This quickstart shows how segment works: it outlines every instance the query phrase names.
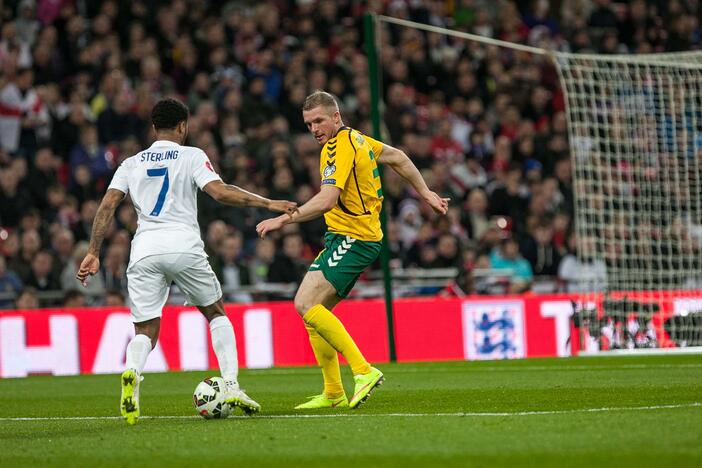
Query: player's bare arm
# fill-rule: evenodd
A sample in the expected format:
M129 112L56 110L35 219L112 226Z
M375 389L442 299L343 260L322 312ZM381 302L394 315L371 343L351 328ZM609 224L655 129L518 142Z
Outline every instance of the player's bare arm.
M115 211L118 206L125 197L125 193L116 189L108 189L98 209L93 223L88 252L80 266L76 278L81 282L84 287L87 286L87 278L97 273L100 265L99 258L99 253L106 231L113 219Z
M226 184L219 179L208 184L202 189L218 202L232 206L265 208L271 211L285 213L292 215L297 209L297 203L284 200L271 200L245 190L235 185Z
M408 156L402 151L384 143L382 152L378 157L378 162L389 166L405 180L410 183L417 192L438 214L447 214L449 198L443 198L429 189L419 171Z
M286 224L293 223L299 223L314 219L322 215L332 209L336 205L341 192L339 188L328 185L324 185L319 192L306 203L297 209L297 212L287 215L283 215L263 221L257 225L257 233L263 239L267 233L280 229Z

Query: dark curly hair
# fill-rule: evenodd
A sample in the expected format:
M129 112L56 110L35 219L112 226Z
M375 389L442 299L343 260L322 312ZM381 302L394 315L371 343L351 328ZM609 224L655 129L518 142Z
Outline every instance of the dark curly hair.
M189 116L189 111L186 105L177 99L167 98L159 101L152 109L151 118L153 125L156 130L169 129L174 129L182 122L187 120Z

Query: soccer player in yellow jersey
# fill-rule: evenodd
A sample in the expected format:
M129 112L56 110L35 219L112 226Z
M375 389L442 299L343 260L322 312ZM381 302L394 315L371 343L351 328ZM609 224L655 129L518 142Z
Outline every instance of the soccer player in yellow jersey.
M343 325L330 311L350 292L362 271L376 259L381 249L382 232L379 218L383 195L378 169L378 162L388 165L413 186L419 195L438 213L446 214L449 200L439 196L428 188L418 170L404 152L375 140L351 128L344 126L337 102L330 93L317 91L306 98L303 107L304 122L319 144L323 146L320 160L321 190L295 213L265 220L258 224L257 231L261 237L289 223L304 222L324 215L328 230L325 236L325 247L311 265L300 286L294 300L295 308L302 317L309 335L310 342L324 378L324 392L295 408L306 409L349 407L354 408L365 402L374 388L382 384L384 379L382 372L370 366ZM337 352L346 358L354 374L355 386L351 401L347 399L342 383Z

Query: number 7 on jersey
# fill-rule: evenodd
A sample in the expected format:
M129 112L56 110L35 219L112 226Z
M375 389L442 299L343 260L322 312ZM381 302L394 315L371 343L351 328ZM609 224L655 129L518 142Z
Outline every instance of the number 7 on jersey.
M159 216L164 204L165 198L169 188L168 168L164 166L163 168L147 169L147 176L152 177L164 177L163 185L162 186L157 199L156 204L150 214L150 216Z

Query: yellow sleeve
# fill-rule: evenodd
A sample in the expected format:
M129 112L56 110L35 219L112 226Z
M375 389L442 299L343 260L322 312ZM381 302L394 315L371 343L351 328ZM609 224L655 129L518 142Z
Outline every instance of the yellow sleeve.
M381 153L383 149L383 143L372 138L366 135L364 135L364 139L367 141L370 146L372 151L373 151L374 158L377 158Z
M333 141L327 144L323 152L320 164L321 180L321 185L333 185L343 190L354 165L356 148L350 139L348 130L342 130Z

